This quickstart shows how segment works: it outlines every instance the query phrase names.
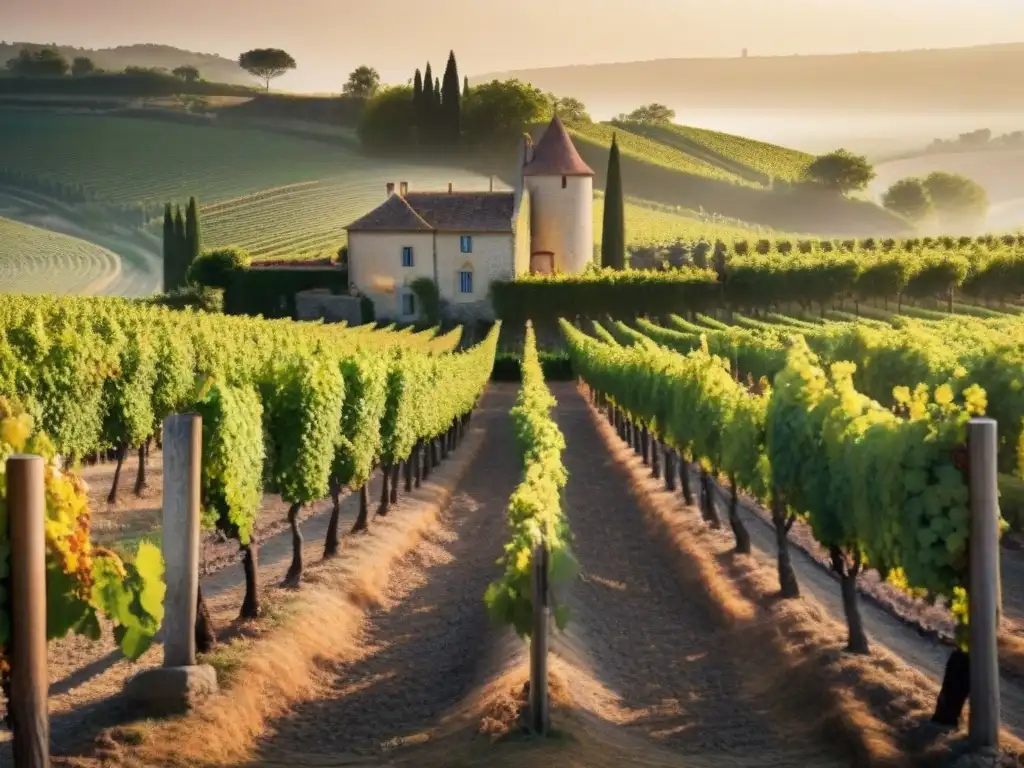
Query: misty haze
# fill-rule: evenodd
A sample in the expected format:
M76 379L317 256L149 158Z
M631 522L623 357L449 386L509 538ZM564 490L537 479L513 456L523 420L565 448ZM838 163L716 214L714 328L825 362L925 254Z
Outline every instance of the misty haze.
M409 768L864 768L1024 766L1024 87L1024 3L1019 0L577 0L337 2L0 0L0 766L106 768L395 766Z

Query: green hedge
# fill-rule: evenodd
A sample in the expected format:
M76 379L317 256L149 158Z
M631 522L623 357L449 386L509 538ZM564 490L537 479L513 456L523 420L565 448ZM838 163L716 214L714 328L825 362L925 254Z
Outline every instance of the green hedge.
M567 353L561 353L539 352L539 359L544 379L548 381L570 381L574 378L570 359ZM517 382L522 380L522 357L516 353L502 352L496 356L491 378L492 381L511 382Z
M681 307L709 310L722 304L723 292L714 272L707 270L686 269L662 272L631 270L617 271L607 270L576 275L524 276L512 281L492 282L491 295L497 316L508 323L556 321L561 317L570 315L595 317L609 315L618 319L632 318L640 314L661 314L680 311Z
M296 313L295 294L302 291L316 289L327 289L336 294L347 293L349 286L348 271L343 269L326 267L322 269L277 268L242 269L235 272L225 292L224 311L229 314L262 315L267 318L294 318Z

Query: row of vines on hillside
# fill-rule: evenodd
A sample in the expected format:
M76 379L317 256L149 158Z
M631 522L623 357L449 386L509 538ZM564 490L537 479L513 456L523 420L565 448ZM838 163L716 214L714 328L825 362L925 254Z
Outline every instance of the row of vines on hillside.
M856 578L867 564L906 587L948 600L957 619L957 641L966 646L968 486L957 462L970 416L984 413L986 396L978 385L898 388L896 409L888 409L855 389L852 363L835 363L827 373L803 340L795 337L772 387L765 378L749 387L732 377L727 361L710 354L705 346L683 355L646 341L616 347L599 341L562 322L575 370L616 425L645 455L651 438L670 464L680 457L680 478L687 478L690 461L699 464L702 514L711 525L720 527L712 496L711 477L725 475L731 488L729 515L739 551L749 551L749 538L736 510L738 490L745 490L769 508L778 541L778 565L781 594L787 598L800 595L796 575L789 558L788 533L797 518L805 520L819 543L827 550L841 585L851 652L867 652L868 646L856 602Z
M827 322L818 326L779 318L767 322L734 315L734 324L726 325L698 315L693 321L669 314L667 327L639 318L632 329L619 322L612 328L630 344L639 337L684 354L706 345L710 352L728 360L734 375L739 378L773 378L785 367L791 338L799 334L824 363L850 361L856 366L852 376L856 388L888 408L901 405L895 388L908 382L919 383L933 389L946 383L961 390L974 383L988 393L988 414L999 423L999 471L1024 478L1024 397L1019 388L1019 372L1024 364L1024 324L1015 318L989 319L957 316L936 321L901 319L893 325L867 323L863 320Z

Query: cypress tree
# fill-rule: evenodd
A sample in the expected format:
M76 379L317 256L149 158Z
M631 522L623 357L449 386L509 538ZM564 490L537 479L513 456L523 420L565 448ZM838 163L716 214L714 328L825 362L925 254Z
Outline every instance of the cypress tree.
M199 215L196 197L190 197L186 213L186 249L185 270L200 255L201 249L201 237Z
M609 156L603 218L601 257L603 266L619 270L625 269L625 242L624 203L619 150L614 133Z
M428 62L424 71L423 92L423 106L422 110L423 122L421 133L423 138L428 142L433 140L436 135L435 107L434 80L430 63Z
M171 204L167 203L164 211L163 234L163 283L165 292L173 290L176 272L176 247L175 230Z
M442 116L443 130L446 140L453 144L458 143L461 130L460 104L461 96L460 80L454 51L450 51L442 85L443 102Z
M186 260L187 254L187 240L186 227L180 206L177 204L174 222L174 242L175 256L174 260L175 266L173 288L183 287L185 283L185 276L187 268Z
M415 72L413 91L413 98L414 112L417 131L421 134L424 128L424 111L423 107L424 103L424 88L423 77L418 67Z
M433 121L438 138L445 136L445 128L444 111L441 84L439 79L435 77Z
M468 81L468 76L464 76L463 83L463 89L462 98L464 99L468 97L470 93L470 89Z

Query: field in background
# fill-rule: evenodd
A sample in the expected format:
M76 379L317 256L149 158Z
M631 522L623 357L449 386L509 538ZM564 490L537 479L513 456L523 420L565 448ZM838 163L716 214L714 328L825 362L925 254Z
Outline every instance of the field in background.
M0 167L83 188L98 201L118 204L180 202L195 194L201 205L205 248L237 245L248 249L256 260L311 259L332 256L346 241L345 226L384 200L386 182L408 181L412 190L444 190L450 182L458 190L488 190L492 180L482 172L449 165L432 165L365 156L351 132L324 128L323 135L309 135L309 126L257 120L251 127L189 124L164 120L50 112L0 112ZM627 207L627 238L633 246L704 237L753 237L765 230L715 226L691 211L629 203ZM635 135L621 140L636 151L645 146L663 160L667 172L672 163L713 176L728 177L703 160L695 160L676 149ZM595 205L595 234L599 244L603 204L599 196ZM612 126L598 126L588 129L595 139L610 139ZM68 214L68 206L54 201L53 210L59 217ZM160 236L160 221L152 221L147 232ZM45 273L41 260L28 275ZM108 238L97 233L96 241L107 247ZM495 180L495 188L509 188L503 181ZM137 253L119 253L137 260ZM42 197L37 192L32 197L37 204ZM85 223L95 215L81 217Z
M80 239L0 217L0 285L6 293L103 294L117 280L121 267L120 258L111 251Z

